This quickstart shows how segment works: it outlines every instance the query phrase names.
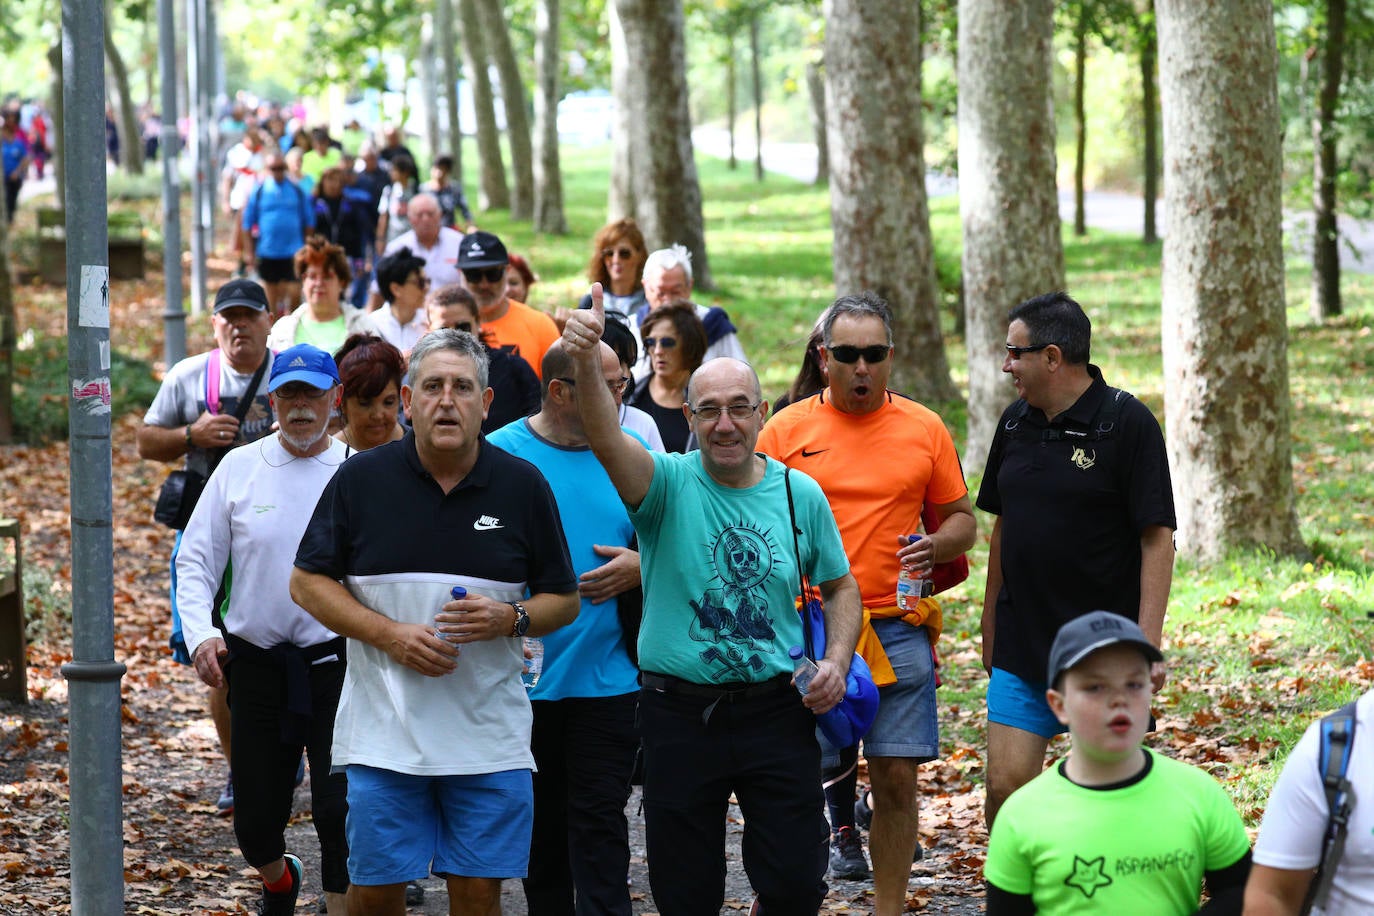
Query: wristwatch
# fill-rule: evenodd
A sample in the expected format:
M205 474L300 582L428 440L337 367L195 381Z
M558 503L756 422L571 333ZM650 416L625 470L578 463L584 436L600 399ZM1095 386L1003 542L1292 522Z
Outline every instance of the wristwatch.
M512 629L511 636L517 638L525 636L530 626L530 618L526 610L522 604L516 601L506 602L516 611L516 618Z

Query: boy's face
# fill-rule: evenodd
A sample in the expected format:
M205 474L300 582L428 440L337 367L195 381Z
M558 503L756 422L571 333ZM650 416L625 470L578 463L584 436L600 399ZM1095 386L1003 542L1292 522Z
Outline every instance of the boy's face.
M1141 651L1128 645L1112 645L1094 652L1062 676L1059 690L1051 688L1047 693L1048 704L1058 719L1070 729L1073 751L1103 763L1125 759L1140 746L1149 724L1151 692L1150 664Z

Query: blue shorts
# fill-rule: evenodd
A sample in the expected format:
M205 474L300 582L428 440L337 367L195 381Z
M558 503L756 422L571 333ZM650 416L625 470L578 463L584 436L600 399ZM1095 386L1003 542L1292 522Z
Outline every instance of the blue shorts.
M359 765L347 766L349 808L345 827L349 846L348 870L351 883L365 886L386 885L422 879L430 875L493 878L525 878L532 834L533 796L531 771L523 769L472 775L419 776Z
M939 739L934 660L926 628L913 626L898 618L872 620L872 624L897 677L897 683L880 688L878 713L871 729L861 743L865 757L913 758L920 763L938 757ZM829 743L818 728L817 733L821 745L823 769L838 766L840 752Z
M1046 689L1044 685L1030 683L1003 669L993 667L987 693L988 720L992 722L1035 734L1048 739L1068 731L1050 709L1045 698Z

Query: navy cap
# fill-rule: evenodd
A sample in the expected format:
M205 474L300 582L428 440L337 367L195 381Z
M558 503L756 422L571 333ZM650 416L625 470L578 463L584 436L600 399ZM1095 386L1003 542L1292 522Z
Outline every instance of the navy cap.
M336 365L332 357L326 352L309 344L298 344L277 354L274 359L269 380L268 391L273 392L283 385L292 382L302 382L324 390L334 387L340 381Z
M1119 614L1098 610L1079 617L1063 625L1057 633L1050 652L1047 683L1053 685L1060 674L1073 668L1095 651L1112 645L1123 644L1136 648L1152 662L1163 661L1163 654L1146 637L1138 624Z
M499 238L490 232L475 231L464 236L461 242L457 264L459 269L476 269L506 265L509 261L507 250Z
M254 281L246 279L232 279L221 286L216 293L213 309L213 313L218 313L230 308L245 307L264 312L268 311L269 305L266 294L261 285Z

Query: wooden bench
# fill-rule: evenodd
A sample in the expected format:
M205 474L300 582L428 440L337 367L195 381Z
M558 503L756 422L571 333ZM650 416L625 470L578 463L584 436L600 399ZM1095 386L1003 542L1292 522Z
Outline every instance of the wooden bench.
M27 702L25 617L22 593L22 566L20 528L18 520L0 518L0 552L4 549L3 540L13 541L13 566L0 573L0 698L21 702Z

